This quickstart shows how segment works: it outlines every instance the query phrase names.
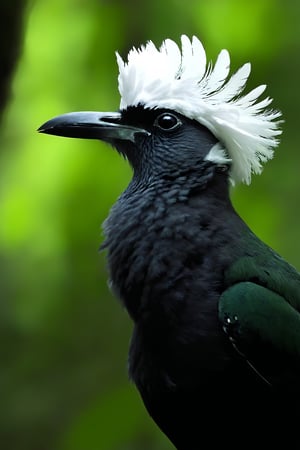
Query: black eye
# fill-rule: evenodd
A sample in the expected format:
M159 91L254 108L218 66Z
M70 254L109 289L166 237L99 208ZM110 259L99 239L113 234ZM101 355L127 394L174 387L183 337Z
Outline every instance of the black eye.
M178 117L170 113L163 113L156 118L154 125L165 131L172 131L179 127L182 124Z

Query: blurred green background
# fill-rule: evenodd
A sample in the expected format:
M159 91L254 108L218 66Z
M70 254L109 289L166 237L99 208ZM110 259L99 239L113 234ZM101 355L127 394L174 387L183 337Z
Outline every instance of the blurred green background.
M0 6L1 39L0 104L2 108L0 168L0 232L1 292L0 315L0 447L6 450L167 450L173 448L148 417L136 391L127 378L126 361L132 325L126 313L108 291L104 254L97 252L102 240L101 225L111 206L130 180L130 168L115 152L100 142L65 139L37 134L36 128L54 115L74 110L114 111L118 108L117 71L114 52L118 50L124 57L130 47L152 39L157 45L167 36L178 41L181 34L196 35L204 42L209 59L215 60L217 53L224 47L230 49L233 70L250 59L253 69L248 89L262 83L268 83L267 93L275 99L274 107L282 110L284 118L282 143L261 177L253 177L252 187L237 186L232 194L235 207L258 235L300 269L299 243L300 229L300 165L298 112L300 61L300 3L293 0L188 0L156 0L140 2L136 0L42 0L30 1L14 0Z

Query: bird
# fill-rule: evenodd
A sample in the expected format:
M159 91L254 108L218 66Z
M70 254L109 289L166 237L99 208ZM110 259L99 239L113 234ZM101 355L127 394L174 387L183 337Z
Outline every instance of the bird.
M128 161L132 169L132 178L126 190L119 196L103 226L105 238L102 248L107 252L108 269L111 288L128 312L133 324L128 360L129 377L136 386L149 415L178 450L198 450L213 445L228 445L233 449L253 445L278 445L281 439L287 448L299 441L297 420L300 396L300 275L296 269L254 234L235 209L231 200L231 187L240 183L251 184L252 175L261 175L264 163L273 157L281 133L282 113L270 107L272 98L262 97L267 85L260 85L248 92L244 92L251 70L250 63L243 64L235 73L230 74L230 53L224 49L218 54L215 64L208 63L205 49L198 38L181 35L181 45L170 39L165 39L159 48L151 41L130 50L126 61L116 52L119 71L118 85L121 98L119 111L113 112L82 111L62 114L45 122L37 131L47 134L73 138L96 139L106 142Z

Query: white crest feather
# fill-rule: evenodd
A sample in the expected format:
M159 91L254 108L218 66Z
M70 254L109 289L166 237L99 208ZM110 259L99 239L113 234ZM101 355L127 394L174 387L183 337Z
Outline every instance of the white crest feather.
M185 34L181 38L182 50L170 39L165 40L159 50L151 41L139 49L133 48L128 55L128 62L124 62L118 53L117 60L119 68L119 89L121 96L121 109L142 104L149 108L169 108L197 121L208 128L222 144L209 153L207 159L216 163L232 161L231 178L233 183L241 181L250 184L252 173L261 174L263 163L272 158L274 149L278 144L277 136L282 133L278 128L280 121L276 120L282 115L279 111L266 110L273 99L267 98L257 101L267 86L263 85L257 87L245 95L241 96L251 71L251 64L247 63L228 79L230 67L230 57L227 50L221 51L214 66L207 65L205 51L200 41L194 36L191 42ZM220 149L224 147L229 157Z

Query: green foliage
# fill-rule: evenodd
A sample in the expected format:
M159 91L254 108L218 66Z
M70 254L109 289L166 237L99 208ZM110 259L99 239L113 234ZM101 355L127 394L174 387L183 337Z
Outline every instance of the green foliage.
M0 381L0 436L5 448L28 450L130 450L154 448L162 450L172 448L148 417L134 389L126 379L126 358L131 326L128 317L109 293L106 282L105 256L97 252L102 239L100 226L111 206L130 178L130 168L115 152L99 142L71 140L37 134L36 130L41 123L57 114L79 109L111 111L118 109L117 74L114 51L126 52L130 46L152 39L158 44L165 36L178 40L181 33L196 34L204 41L212 59L222 47L229 47L234 67L250 58L253 67L252 84L269 84L268 94L275 98L274 107L283 110L286 122L281 146L274 161L270 162L261 177L254 177L252 187L238 186L233 193L235 206L256 233L299 268L299 169L297 96L299 89L299 37L298 26L300 11L297 2L276 0L244 2L236 0L209 0L184 2L172 0L146 2L90 0L44 0L31 3L28 13L23 53L13 83L13 94L2 124L0 178L0 245L2 297L0 307L1 366Z

